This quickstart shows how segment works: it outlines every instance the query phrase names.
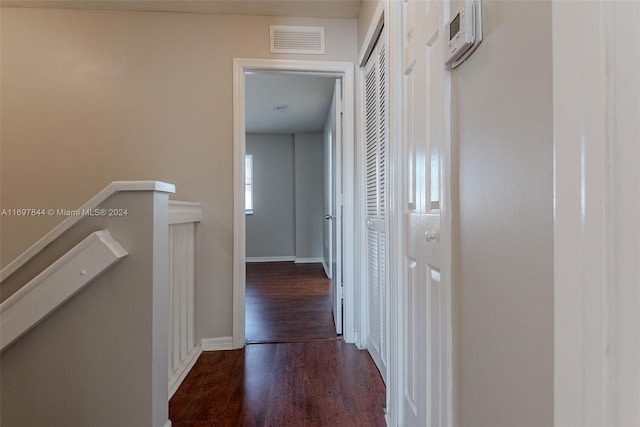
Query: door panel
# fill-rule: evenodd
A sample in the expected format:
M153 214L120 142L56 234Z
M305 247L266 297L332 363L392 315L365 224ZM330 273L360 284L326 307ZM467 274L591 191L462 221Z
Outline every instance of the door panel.
M403 303L404 307L403 337L404 341L403 413L405 426L445 426L451 424L451 306L450 278L443 272L441 218L443 179L443 147L445 131L445 76L443 35L444 23L443 1L406 0L404 6L405 18L405 49L403 54L405 119L403 132L405 136L404 181L404 256L405 262Z
M366 209L367 321L367 347L382 376L386 380L388 357L388 311L387 306L388 292L387 288L388 278L387 264L388 260L387 168L388 148L388 124L387 61L384 28L364 68L365 172Z
M325 132L324 151L324 184L323 211L325 214L323 228L323 262L325 270L329 279L332 279L334 275L333 270L333 245L334 239L333 234L334 230L333 225L332 216L334 200L333 183L334 179L333 174L334 169L333 164L333 145L335 129L335 123L329 121ZM336 108L334 103L332 109Z
M340 79L336 79L334 94L335 115L334 120L335 125L331 133L331 142L330 146L331 156L331 210L329 222L331 227L331 262L333 310L334 322L337 334L342 334L343 309L343 288L342 265L342 213L343 209L342 198L342 134L343 130L342 121L342 83Z

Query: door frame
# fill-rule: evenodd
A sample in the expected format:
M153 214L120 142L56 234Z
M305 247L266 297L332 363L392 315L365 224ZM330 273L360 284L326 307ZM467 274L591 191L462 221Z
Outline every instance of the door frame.
M403 347L402 342L402 289L400 285L403 279L401 266L402 262L403 229L402 216L403 209L401 185L403 178L401 167L403 156L402 131L403 116L402 107L402 43L403 39L401 23L403 2L380 1L375 9L358 56L358 93L359 141L364 140L364 110L361 106L364 98L363 87L365 65L384 26L387 47L388 63L389 134L387 167L389 176L387 192L388 205L388 277L387 308L388 312L387 333L389 347L387 369L386 406L387 412L385 417L388 425L401 425L402 416L400 412L403 387L402 376ZM363 285L360 303L361 346L366 347L368 324L368 309L365 278L367 273L366 256L366 233L363 229L358 235L358 245L361 255L358 266ZM364 174L365 166L364 145L359 144L357 158L359 170ZM365 181L363 176L359 179L358 206L364 206ZM358 218L363 225L366 220L366 211L360 208Z
M355 144L355 101L354 64L350 62L282 60L241 58L233 58L233 131L234 153L234 239L233 266L233 348L242 348L245 344L245 300L246 278L246 219L244 205L244 157L246 150L245 102L246 72L271 72L340 77L343 81L344 129L342 144L343 164L355 164L354 152ZM355 295L355 235L354 194L356 175L344 175L343 180L344 214L343 223L343 266L344 290L343 339L349 343L354 343L359 332L356 328L354 311L356 306Z

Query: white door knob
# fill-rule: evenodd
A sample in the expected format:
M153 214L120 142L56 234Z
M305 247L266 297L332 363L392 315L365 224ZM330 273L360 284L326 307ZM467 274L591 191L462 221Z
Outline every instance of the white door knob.
M436 231L432 230L428 230L426 231L425 232L425 237L427 241L437 240L439 237L439 233Z

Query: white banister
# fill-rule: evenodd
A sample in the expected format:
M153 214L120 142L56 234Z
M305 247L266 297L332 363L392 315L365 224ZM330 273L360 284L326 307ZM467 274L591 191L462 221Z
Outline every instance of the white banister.
M107 230L102 230L91 234L61 257L6 300L0 304L0 322L2 329L0 336L0 352L6 348L40 322L61 305L101 274L127 255L127 251L115 240Z
M78 222L85 217L84 213L92 211L114 194L118 192L129 191L156 191L168 193L175 193L175 185L157 181L113 181L76 211L82 214L70 216L59 224L19 256L0 271L0 282L3 281L30 260L47 246Z
M174 201L170 201L169 208L169 276L170 282L169 305L169 397L172 396L195 363L202 350L195 342L195 303L194 299L195 285L195 223L200 221L201 215L201 207L200 203Z

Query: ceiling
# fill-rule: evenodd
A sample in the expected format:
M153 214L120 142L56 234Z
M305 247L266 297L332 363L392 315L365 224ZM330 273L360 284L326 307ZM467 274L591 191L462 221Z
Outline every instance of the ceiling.
M260 73L246 75L246 132L251 133L289 133L322 132L332 100L336 77L331 77L291 74ZM283 111L279 111L278 107L284 107Z
M277 1L269 0L0 0L0 5L10 7L24 7L74 9L109 10L150 11L248 15L313 17L326 18L345 18L352 19L357 18L361 0L281 0Z

